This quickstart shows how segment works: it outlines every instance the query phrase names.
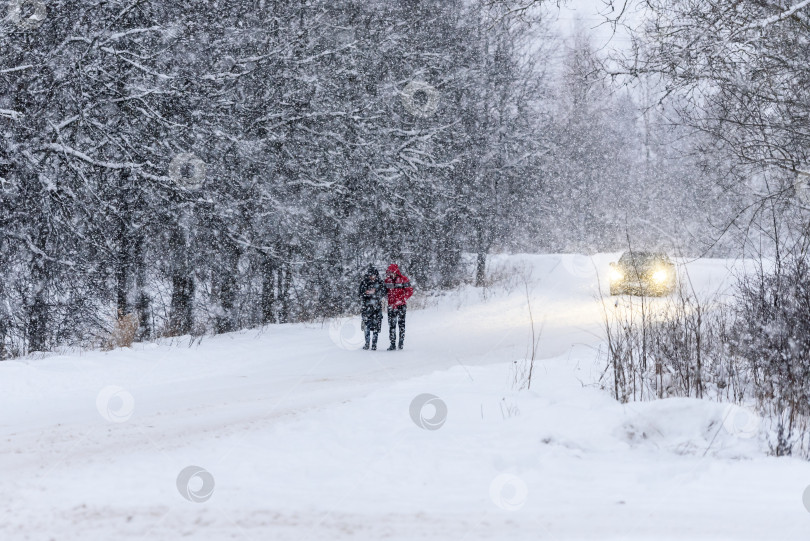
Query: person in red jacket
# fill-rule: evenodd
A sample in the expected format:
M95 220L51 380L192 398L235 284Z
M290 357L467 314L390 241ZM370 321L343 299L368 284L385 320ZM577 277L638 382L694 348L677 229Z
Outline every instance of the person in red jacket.
M395 350L397 341L396 327L399 326L399 336L398 345L399 349L403 349L405 331L406 303L413 293L413 289L408 278L400 272L398 265L392 263L386 271L385 283L388 290L388 314L390 346L388 350Z

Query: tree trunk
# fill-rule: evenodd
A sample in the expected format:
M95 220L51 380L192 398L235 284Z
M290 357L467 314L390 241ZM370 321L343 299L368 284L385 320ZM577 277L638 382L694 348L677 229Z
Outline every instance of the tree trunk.
M190 273L188 261L188 247L184 233L178 225L172 235L171 247L174 259L172 267L172 290L168 330L171 336L187 334L191 332L193 325L193 315L192 311L195 286L194 280Z
M181 335L190 333L193 325L192 310L192 300L194 295L195 285L192 278L181 272L176 272L172 278L172 296L170 304L170 316L169 327L170 335Z
M0 314L0 361L6 360L10 356L6 346L6 342L9 328L8 321L5 314Z
M0 361L7 359L11 356L7 343L8 337L13 324L11 313L7 312L7 307L11 306L8 300L8 295L7 286L0 279ZM9 264L7 258L0 256L0 265L4 268L8 268ZM0 241L0 250L4 246Z
M134 246L133 260L136 266L135 279L136 295L135 308L138 314L139 324L136 340L141 341L149 340L152 336L151 309L151 300L146 290L146 275L144 245L144 240L140 232Z
M487 230L486 219L480 219L475 221L474 227L476 232L476 249L477 257L475 283L476 287L481 287L485 285L486 279L486 261L491 245L489 231Z
M117 312L119 316L125 315L129 312L128 299L131 265L130 242L130 238L126 222L122 219L119 226L118 236L120 240L119 250L117 255L116 262L115 276L116 282L116 302Z
M28 343L30 351L45 351L47 347L47 336L49 320L48 297L47 293L49 280L49 263L46 256L48 249L48 227L45 215L47 209L43 206L38 214L39 222L35 242L37 251L34 255L34 262L31 273L31 282L33 291L32 300L28 314ZM48 200L45 195L43 204Z
M281 304L281 310L279 316L279 323L285 323L289 322L290 308L290 296L291 272L290 263L286 262L278 270L278 288Z
M262 254L261 268L262 284L262 288L260 301L261 317L262 324L276 323L275 308L276 295L275 290L275 280L276 264L272 257L267 254Z
M149 340L152 336L152 328L150 314L151 304L151 300L144 290L141 290L138 295L135 306L138 315L139 323L138 329L136 337L136 341L144 341Z
M236 246L227 246L223 258L224 262L223 266L219 269L220 275L217 279L218 285L217 295L221 310L221 315L217 315L216 326L216 332L220 333L231 332L237 328L235 312L236 300L238 289L237 279L238 271L239 251Z
M32 279L35 290L29 312L29 326L28 330L30 351L45 351L47 348L47 332L49 317L47 299L46 272L44 268L44 262L39 258L35 264Z
M479 250L477 255L476 274L475 286L480 287L484 285L486 280L486 263L487 253L483 250Z

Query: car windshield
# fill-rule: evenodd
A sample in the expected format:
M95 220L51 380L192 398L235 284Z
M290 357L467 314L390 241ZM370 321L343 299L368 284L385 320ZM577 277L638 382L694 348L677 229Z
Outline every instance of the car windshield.
M658 253L642 252L625 252L621 257L619 261L622 265L637 267L647 267L657 263L663 263L668 262L668 258L666 255Z

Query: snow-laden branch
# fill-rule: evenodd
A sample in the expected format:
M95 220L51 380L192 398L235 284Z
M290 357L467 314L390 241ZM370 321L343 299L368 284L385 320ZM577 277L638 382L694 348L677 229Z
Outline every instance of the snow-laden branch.
M809 6L810 6L810 0L803 0L790 8L780 13L773 16L756 21L742 28L743 32L749 30L756 28L763 28L781 21L790 17L799 11Z
M117 170L132 169L140 169L143 165L130 162L109 162L96 160L84 153L61 144L51 143L43 146L43 149L50 150L72 156L93 165L104 168Z
M75 149L56 143L51 143L39 147L43 150L49 150L71 156L87 163L95 166L113 170L130 170L137 173L140 177L159 182L165 182L169 180L169 177L151 174L144 170L144 167L150 166L155 167L150 163L145 163L141 164L132 162L115 162L99 161L84 153Z
M130 29L123 31L110 34L106 36L104 41L113 41L136 34L152 32L156 32L162 30L162 26L153 26L149 27Z
M120 51L110 47L101 47L100 50L104 52L115 56L125 62L147 74L165 80L170 80L174 78L172 76L157 72L123 55L127 51Z
M17 66L12 68L8 68L0 69L0 74L13 73L13 72L22 71L29 69L32 69L34 66L31 64L27 64L25 65Z
M16 111L12 110L0 109L0 117L9 118L12 120L18 120L24 116L23 113Z

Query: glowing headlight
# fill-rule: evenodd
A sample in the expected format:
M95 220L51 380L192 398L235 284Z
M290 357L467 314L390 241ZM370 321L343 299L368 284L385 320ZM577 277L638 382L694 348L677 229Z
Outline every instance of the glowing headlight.
M655 271L652 276L653 281L658 282L658 283L666 281L668 277L668 273L665 269L662 269Z
M609 273L609 277L611 281L621 281L624 277L623 273L619 270L615 268L611 268Z

